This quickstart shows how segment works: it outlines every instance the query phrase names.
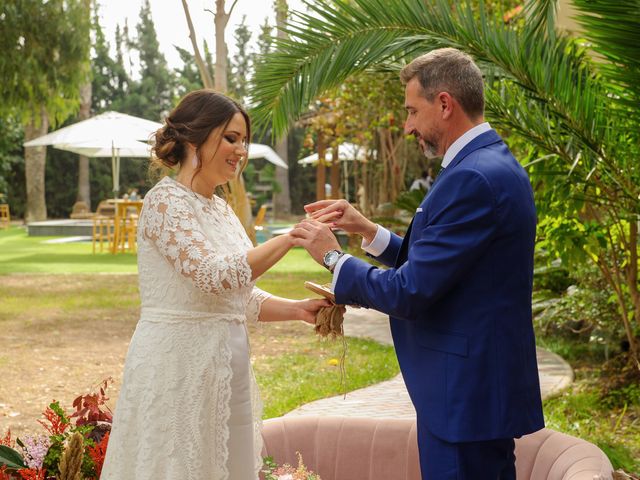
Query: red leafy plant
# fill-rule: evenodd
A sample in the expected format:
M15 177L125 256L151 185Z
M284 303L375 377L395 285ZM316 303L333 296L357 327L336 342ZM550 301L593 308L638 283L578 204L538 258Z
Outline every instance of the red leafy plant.
M28 436L12 440L10 430L4 437L0 437L0 480L57 480L60 476L60 464L70 437L78 432L82 435L82 460L79 473L82 480L99 480L107 448L112 419L112 413L106 404L107 399L106 390L114 379L108 377L98 385L95 391L77 397L72 404L74 411L69 415L55 399L43 412L44 419L38 420L47 433L46 435Z

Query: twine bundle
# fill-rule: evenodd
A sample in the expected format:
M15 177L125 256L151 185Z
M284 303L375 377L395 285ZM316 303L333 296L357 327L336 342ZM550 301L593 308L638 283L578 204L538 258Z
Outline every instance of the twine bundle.
M334 339L341 337L343 346L339 364L340 370L340 383L346 399L346 370L345 365L347 346L343 328L344 314L346 310L344 305L339 305L333 304L329 307L322 307L318 312L316 318L315 331L320 337Z
M60 462L60 475L58 476L58 480L82 480L81 469L84 450L84 439L82 434L76 431L71 437L65 449Z
M338 336L343 336L344 307L333 304L331 307L322 307L319 311L316 318L315 330L317 334L323 337L331 337L332 339Z

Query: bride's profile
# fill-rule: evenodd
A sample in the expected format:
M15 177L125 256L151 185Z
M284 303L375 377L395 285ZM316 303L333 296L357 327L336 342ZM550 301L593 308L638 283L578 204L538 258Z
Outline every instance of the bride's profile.
M255 280L284 256L293 245L291 236L280 235L254 248L232 208L214 191L240 173L247 163L247 146L250 138L250 120L244 109L228 97L210 90L197 90L186 95L167 117L162 128L156 132L152 161L177 171L175 178L164 177L146 194L138 225L138 259L141 314L126 357L122 386L114 414L114 421L101 479L256 480L262 463L260 430L261 404L250 364L246 323L256 321L299 320L314 324L317 311L330 303L325 300L290 300L273 296L255 287Z

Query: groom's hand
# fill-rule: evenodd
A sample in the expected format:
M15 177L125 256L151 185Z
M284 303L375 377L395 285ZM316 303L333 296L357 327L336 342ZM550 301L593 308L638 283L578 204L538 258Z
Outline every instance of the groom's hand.
M323 200L305 205L305 211L310 214L311 218L320 222L327 224L333 228L340 228L349 233L355 233L360 235L370 243L376 235L377 229L377 225L372 222L362 215L357 209L344 199L338 200Z
M328 225L322 223L316 220L310 218L304 220L297 224L289 234L293 237L293 241L294 245L304 247L314 259L321 265L323 265L323 257L326 252L333 249L341 250L340 246L335 236Z

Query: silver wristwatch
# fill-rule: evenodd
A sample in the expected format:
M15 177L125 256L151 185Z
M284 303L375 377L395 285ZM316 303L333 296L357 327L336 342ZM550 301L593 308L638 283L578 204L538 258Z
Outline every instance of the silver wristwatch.
M338 261L345 253L335 249L333 249L326 252L323 257L323 265L332 273Z

